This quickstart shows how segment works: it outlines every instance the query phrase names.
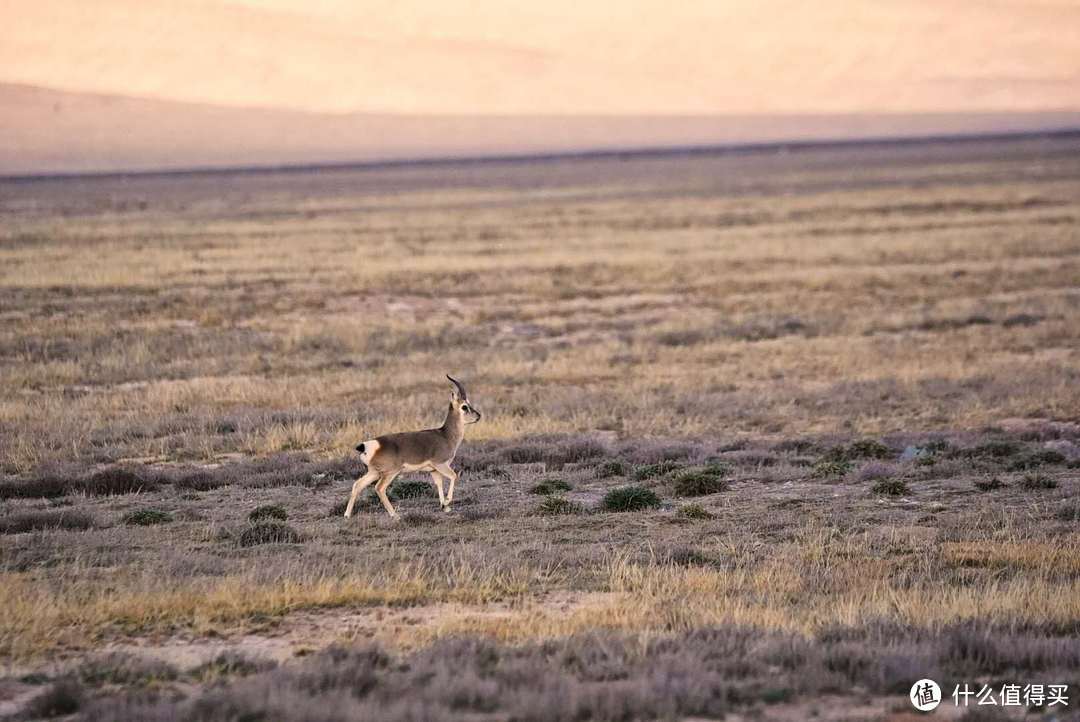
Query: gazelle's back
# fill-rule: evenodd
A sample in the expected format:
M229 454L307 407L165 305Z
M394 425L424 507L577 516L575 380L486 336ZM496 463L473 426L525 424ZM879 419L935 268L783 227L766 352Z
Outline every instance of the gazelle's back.
M373 456L370 463L380 469L389 469L399 466L415 466L435 462L443 462L452 459L455 450L438 428L414 432L400 432L377 437L374 441L378 443L378 450Z

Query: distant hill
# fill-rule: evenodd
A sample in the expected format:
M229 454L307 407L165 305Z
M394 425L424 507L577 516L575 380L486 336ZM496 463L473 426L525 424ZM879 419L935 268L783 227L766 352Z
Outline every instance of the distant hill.
M334 115L256 108L234 108L117 96L63 92L28 85L0 84L0 174L9 175L356 162L700 145L732 145L780 141L838 140L1051 130L1080 127L1080 112L883 115L675 116L483 116L355 114Z

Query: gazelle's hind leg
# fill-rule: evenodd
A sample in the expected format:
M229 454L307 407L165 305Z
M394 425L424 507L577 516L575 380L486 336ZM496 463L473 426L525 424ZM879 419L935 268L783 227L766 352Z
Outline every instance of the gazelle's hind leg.
M398 515L387 496L386 491L389 486L397 476L397 471L384 477L375 485L375 490L388 514L393 518L397 519Z
M443 478L441 474L436 471L432 471L430 475L433 483L438 492L439 499L441 507L445 509L447 504L444 494L443 483Z
M443 508L444 512L450 512L452 503L455 485L458 475L447 463L444 463L435 465L436 471L441 474L449 480L448 490Z
M379 479L379 474L375 469L370 469L354 483L352 490L344 515L345 518L350 518L353 512L355 503L359 495L367 486Z

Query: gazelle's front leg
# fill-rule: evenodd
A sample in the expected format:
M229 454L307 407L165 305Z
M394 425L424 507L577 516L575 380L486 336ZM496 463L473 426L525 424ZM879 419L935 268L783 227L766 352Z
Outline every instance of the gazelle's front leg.
M441 474L436 471L431 471L430 475L433 483L438 492L439 499L441 507L445 509L447 504L444 494L443 483L443 478Z
M458 474L449 466L449 462L435 465L435 469L449 480L448 490L443 508L444 511L449 512L451 509L456 479L458 478Z
M373 469L369 469L366 474L356 480L353 486L352 490L344 515L345 518L350 518L353 512L354 506L359 494L369 485L379 478L379 473Z
M397 519L398 515L387 496L386 491L389 486L397 476L398 472L394 472L381 479L376 486L375 490L388 514L393 518Z

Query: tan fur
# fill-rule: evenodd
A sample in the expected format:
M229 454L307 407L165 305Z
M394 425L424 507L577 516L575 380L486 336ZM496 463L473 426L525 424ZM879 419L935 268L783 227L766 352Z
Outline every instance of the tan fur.
M375 491L388 514L394 518L398 516L386 493L388 488L398 474L405 472L425 471L430 473L444 511L450 512L455 485L458 475L450 466L463 438L465 425L478 422L482 416L469 402L464 387L451 377L447 376L454 385L445 421L441 427L419 431L389 434L365 441L359 447L362 459L369 468L354 484L344 516L351 517L358 495L369 485L376 482ZM449 480L448 490L444 497L442 478Z

